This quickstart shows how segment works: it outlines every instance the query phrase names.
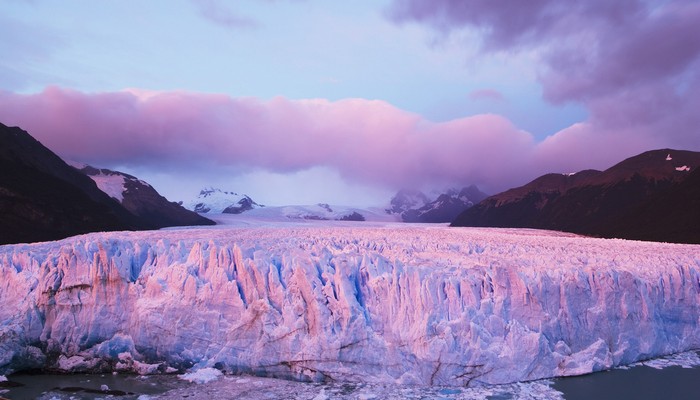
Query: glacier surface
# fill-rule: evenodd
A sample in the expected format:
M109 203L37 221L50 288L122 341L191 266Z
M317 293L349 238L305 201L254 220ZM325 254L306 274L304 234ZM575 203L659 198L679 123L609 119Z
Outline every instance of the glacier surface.
M54 242L0 246L0 374L36 367L70 371L131 371L143 374L212 367L222 370L312 381L327 381L474 386L586 373L700 347L700 246L586 238L562 233L530 230L455 228L410 225L366 226L361 224L338 226L293 226L250 228L219 227L138 232L93 233Z

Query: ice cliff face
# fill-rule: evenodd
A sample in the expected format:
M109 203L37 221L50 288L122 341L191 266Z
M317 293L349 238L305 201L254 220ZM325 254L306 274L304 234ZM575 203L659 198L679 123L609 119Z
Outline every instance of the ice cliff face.
M589 372L664 354L700 347L700 246L591 239L539 231L517 230L426 228L408 226L404 228L332 228L310 227L243 229L223 228L89 234L56 242L0 246L0 374L27 367L48 367L66 370L118 370L145 373L199 366L301 379L460 385L509 382Z

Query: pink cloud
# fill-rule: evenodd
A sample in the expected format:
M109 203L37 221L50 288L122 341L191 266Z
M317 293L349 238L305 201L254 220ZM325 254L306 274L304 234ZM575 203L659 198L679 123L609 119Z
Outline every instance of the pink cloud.
M650 148L673 145L646 131L621 130L613 135L592 123L566 129L538 144L530 134L520 130L505 118L495 115L480 115L439 123L432 122L381 101L350 99L337 101L319 100L291 100L280 97L265 101L249 98L233 98L223 95L182 92L151 92L135 90L89 94L50 86L41 93L26 95L0 91L0 123L22 127L48 147L65 158L107 167L118 165L169 171L199 171L215 174L222 170L246 171L254 167L284 174L319 166L333 168L347 181L392 188L453 184L477 184L493 192L522 184L545 172L565 172L586 168L605 168L625 157Z

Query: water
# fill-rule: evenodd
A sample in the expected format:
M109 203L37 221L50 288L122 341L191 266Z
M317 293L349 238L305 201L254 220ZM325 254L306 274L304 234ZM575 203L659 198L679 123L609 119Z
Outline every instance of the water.
M63 375L41 374L37 375L23 374L17 374L6 377L10 381L24 385L19 387L5 388L0 389L0 396L15 400L28 399L49 399L53 398L64 399L94 399L105 398L112 393L114 399L136 399L141 395L156 395L184 384L175 377L171 376L140 376L119 374L115 375L110 374L98 375L79 374ZM110 391L101 390L102 385L107 385ZM121 395L117 392L126 392L128 395Z
M603 400L633 399L638 400L655 400L659 399L688 400L700 400L700 368L685 368L678 366L668 367L660 370L646 366L638 366L627 370L619 369L582 376L556 379L552 385L553 389L563 393L566 400L586 400L590 399Z

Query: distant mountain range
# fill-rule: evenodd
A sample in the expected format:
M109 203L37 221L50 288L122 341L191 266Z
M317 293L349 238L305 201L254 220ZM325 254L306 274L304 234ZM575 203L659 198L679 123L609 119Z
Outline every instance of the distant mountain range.
M572 174L546 174L525 185L490 197L459 215L453 222L451 226L514 227L548 229L565 231L601 237L677 242L700 243L700 153L696 152L667 149L646 152L627 159L604 171L587 170Z
M373 208L364 209L320 203L312 205L303 205L272 207L271 212L257 211L253 214L262 218L269 218L273 215L285 219L375 221L393 221L435 223L445 223L450 222L463 211L487 197L474 185L459 190L455 189L449 189L441 193L434 192L429 195L417 190L400 190L391 200L389 206L382 212ZM191 210L199 213L220 214L242 214L251 215L249 211L265 207L255 202L247 195L212 187L201 190L198 196L193 200L181 203Z
M460 190L454 189L449 189L444 192L436 195L432 198L420 191L416 190L401 190L390 200L390 206L386 211L391 214L399 214L403 222L442 223L453 221L459 214L489 196L482 192L475 186L473 185Z
M396 216L387 214L382 208L360 208L344 206L331 205L323 203L318 204L308 205L268 206L247 211L238 216L211 216L218 221L220 217L225 223L230 224L239 221L277 222L284 221L300 222L305 221L357 221L380 222L399 222Z
M212 218L220 218L216 214L244 214L243 217L248 217L265 221L305 220L330 221L396 221L391 216L387 216L380 210L331 205L324 203L319 203L311 205L291 205L267 207L256 202L248 195L212 187L208 187L201 190L196 198L187 202L182 202L188 209L204 214L212 214ZM229 224L231 219L223 218Z
M166 223L130 211L116 199L99 189L92 179L68 164L20 128L0 124L0 216L0 244L54 240L82 233L99 231L154 229L169 225L191 225L193 221L203 225L214 223L195 214L198 220L171 220ZM125 193L124 199L131 197Z

